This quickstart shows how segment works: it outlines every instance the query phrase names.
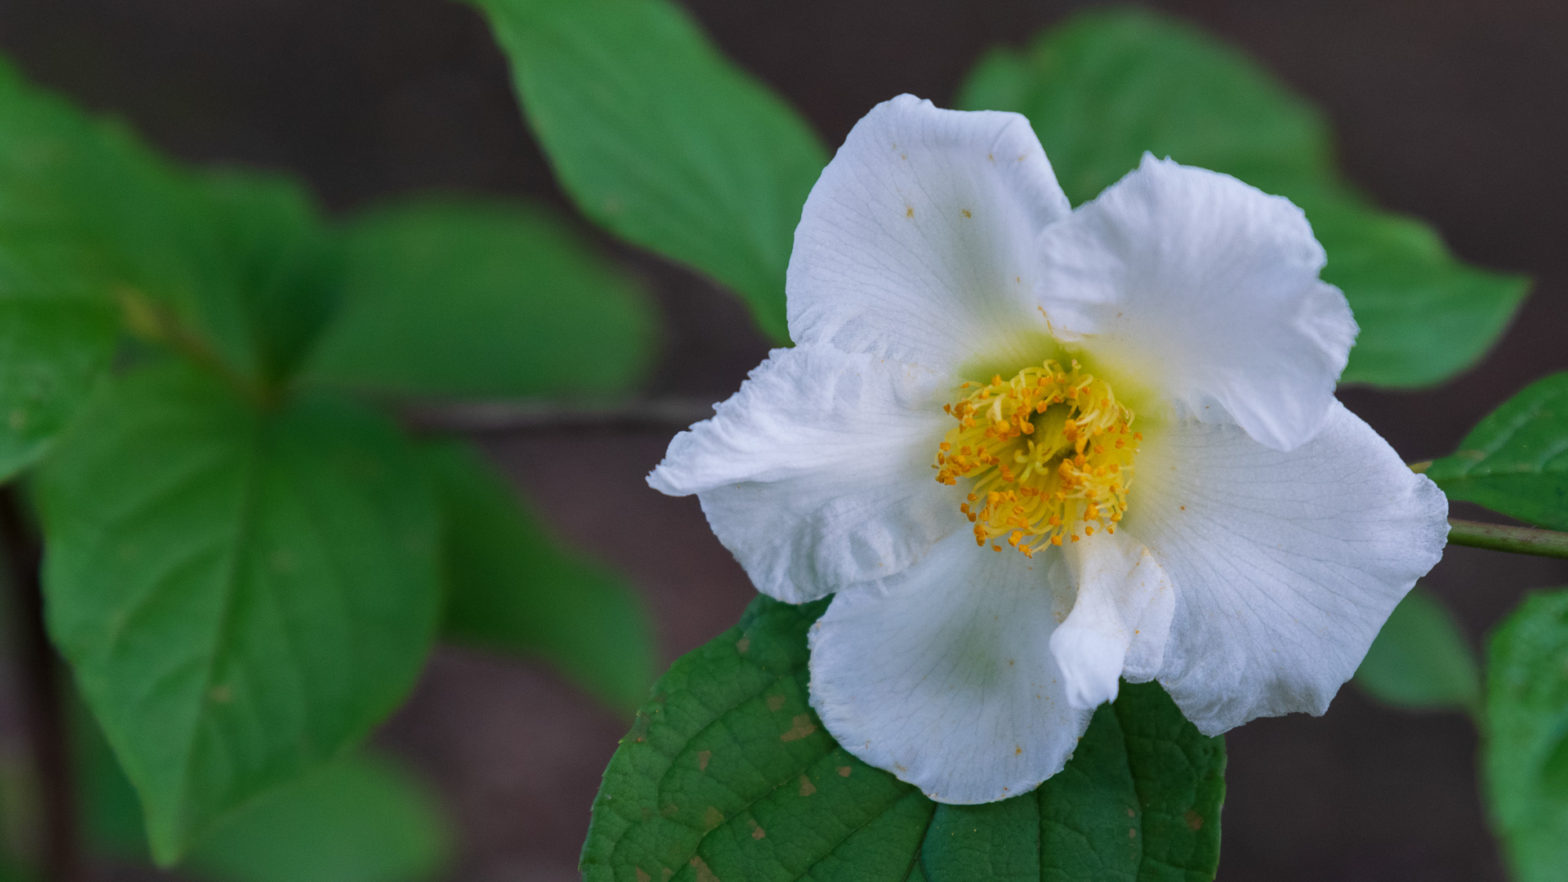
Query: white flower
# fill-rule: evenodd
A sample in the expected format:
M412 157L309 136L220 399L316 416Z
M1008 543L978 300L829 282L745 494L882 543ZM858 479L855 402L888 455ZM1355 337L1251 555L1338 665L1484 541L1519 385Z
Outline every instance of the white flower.
M1398 601L1438 559L1446 539L1446 497L1332 396L1357 328L1342 293L1317 278L1326 258L1299 209L1227 176L1151 158L1095 200L1072 211L1027 120L1013 113L948 111L906 95L877 106L855 126L805 202L787 278L789 328L797 346L774 351L714 417L677 436L649 483L668 494L697 494L713 529L764 593L792 604L836 594L811 636L811 700L827 728L847 750L948 803L990 802L1028 791L1064 766L1096 705L1115 698L1119 679L1160 682L1199 730L1214 735L1258 716L1324 711Z

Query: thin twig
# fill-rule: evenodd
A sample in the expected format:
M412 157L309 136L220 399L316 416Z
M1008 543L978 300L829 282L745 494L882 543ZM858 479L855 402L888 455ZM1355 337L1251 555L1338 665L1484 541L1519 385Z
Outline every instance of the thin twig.
M15 630L31 751L39 781L39 796L42 825L42 879L76 882L82 878L74 785L62 688L62 668L46 635L40 579L41 550L23 514L21 504L13 487L0 488L0 535L14 595Z
M1456 519L1450 519L1449 543L1453 544L1523 554L1568 559L1568 533L1528 527L1512 526Z
M713 415L712 403L683 399L654 399L601 407L565 407L555 402L504 401L412 406L404 409L405 418L415 429L484 434L576 430L617 431L659 430L670 431L681 429Z

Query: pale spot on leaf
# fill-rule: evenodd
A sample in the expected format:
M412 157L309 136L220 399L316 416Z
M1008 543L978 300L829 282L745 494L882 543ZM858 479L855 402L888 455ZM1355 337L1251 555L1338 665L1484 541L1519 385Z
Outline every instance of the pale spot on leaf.
M791 728L779 736L782 742L790 742L805 738L816 731L816 727L809 714L800 714L793 717Z
M770 711L776 712L782 708L785 702L785 697L781 695L771 695L766 698L766 705Z
M690 866L694 868L697 882L719 882L718 878L711 870L700 856L695 856L689 861Z
M812 795L816 792L816 788L814 784L807 775L802 774L800 778L799 796L804 797Z
M698 767L700 771L705 771L709 764L713 752L709 750L698 751L697 757Z

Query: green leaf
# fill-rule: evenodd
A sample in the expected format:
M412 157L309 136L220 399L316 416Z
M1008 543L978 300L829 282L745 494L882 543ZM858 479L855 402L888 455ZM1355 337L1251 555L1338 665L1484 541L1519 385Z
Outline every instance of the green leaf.
M1329 257L1323 276L1346 292L1361 330L1343 380L1397 388L1435 384L1472 366L1501 334L1527 290L1527 280L1468 267L1453 258L1429 226L1377 210L1337 179L1327 127L1318 112L1245 56L1193 28L1147 10L1100 10L1083 13L1041 36L1026 50L995 49L982 59L959 94L959 106L1018 111L1028 116L1072 202L1083 203L1136 167L1143 152L1231 174L1267 192L1285 195L1303 207Z
M38 460L72 419L108 364L115 338L114 312L90 300L37 296L8 288L0 281L0 481L4 481Z
M445 819L422 783L388 759L363 754L341 759L244 807L199 843L187 864L194 872L215 882L411 882L436 878L452 853Z
M273 790L236 811L194 847L183 867L202 879L224 882L408 882L433 877L451 854L447 821L424 786L390 759L356 752ZM98 853L138 863L147 859L144 823L134 790L96 726L83 710L74 721L76 767L83 825L92 848Z
M390 205L354 220L346 230L343 308L312 362L311 373L321 381L399 395L458 397L569 395L611 395L631 388L644 379L652 348L654 317L640 287L580 241L549 213L529 206L454 200L426 201Z
M737 627L677 662L659 683L607 770L581 862L587 880L696 879L1029 879L1211 879L1217 864L1224 761L1223 741L1200 736L1157 685L1124 686L1117 704L1100 708L1069 765L1033 793L985 806L938 806L914 788L851 757L825 732L807 704L806 631L825 607L825 601L797 608L760 597Z
M1462 441L1457 454L1434 461L1426 473L1453 499L1474 502L1511 517L1555 530L1568 530L1568 371L1540 379L1521 391L1480 422Z
M1440 602L1420 589L1415 589L1399 604L1381 630L1355 675L1355 682L1374 697L1388 704L1409 708L1477 710L1480 702L1480 680L1474 653L1466 642L1451 612Z
M299 183L283 177L230 171L204 175L195 181L200 200L198 210L210 237L205 248L188 256L200 265L205 284L197 296L196 315L189 316L194 332L212 340L214 348L245 375L274 385L288 378L314 343L336 307L340 283L337 273L339 254L311 196Z
M1568 675L1568 590L1530 596L1495 632L1489 644L1482 766L1491 812L1516 878L1522 882L1550 882L1561 878L1563 867L1568 866Z
M1027 50L993 49L984 56L961 88L957 103L966 108L1011 110L1027 114L1071 202L1085 202L1135 168L1145 151L1230 174L1264 189L1332 177L1334 168L1329 130L1321 115L1258 67L1250 58L1196 29L1156 13L1131 9L1104 9L1083 13L1040 35Z
M656 658L651 620L642 601L616 573L588 558L563 550L500 474L467 445L451 443L426 447L426 457L445 513L445 558L449 589L445 619L445 636L459 642L542 657L588 690L618 708L633 709L646 698L655 673Z
M588 217L619 236L707 274L743 295L763 329L777 340L786 340L784 300L785 271L804 200L826 162L827 154L805 122L769 89L725 60L677 6L663 0L474 0L486 13L510 61L524 111L565 189Z
M433 636L439 597L436 507L413 453L393 427L371 414L331 399L303 400L274 411L257 411L210 376L176 364L135 373L98 396L39 477L39 499L47 543L43 572L50 632L143 802L154 856L166 864L234 807L343 752L395 707L413 684Z
M1329 258L1322 277L1344 290L1361 329L1341 381L1388 387L1417 387L1438 384L1474 366L1502 334L1530 288L1528 278L1476 269L1453 258L1433 228L1413 219L1377 210L1345 187L1300 185L1282 191L1303 208Z
M76 412L108 365L122 319L134 333L193 357L208 367L266 381L280 380L298 359L330 306L327 238L307 197L295 186L254 176L193 177L169 167L120 127L93 120L57 98L30 87L0 61L0 377L0 480L35 461Z
M171 232L162 210L178 189L152 157L144 154L120 129L91 120L52 96L32 88L0 60L0 481L38 460L83 403L110 360L116 340L117 298L125 291L161 280Z

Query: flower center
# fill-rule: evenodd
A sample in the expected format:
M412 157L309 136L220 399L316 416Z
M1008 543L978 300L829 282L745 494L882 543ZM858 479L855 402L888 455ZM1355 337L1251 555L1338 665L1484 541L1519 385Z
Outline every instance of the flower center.
M1131 430L1134 413L1116 399L1108 383L1087 373L1076 360L1066 368L1052 359L1041 365L1026 367L1006 381L997 374L988 384L962 383L962 399L943 407L958 423L940 443L934 466L938 482L955 486L961 477L973 481L960 509L972 523L977 544L1002 551L1001 536L1008 545L1029 557L1048 544L1061 546L1065 538L1075 542L1102 527L1112 534L1125 511L1133 461L1143 435Z

